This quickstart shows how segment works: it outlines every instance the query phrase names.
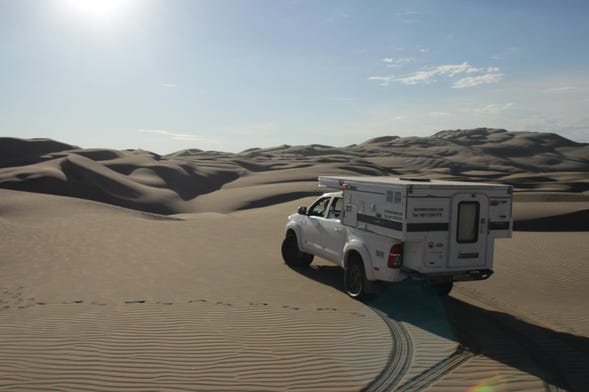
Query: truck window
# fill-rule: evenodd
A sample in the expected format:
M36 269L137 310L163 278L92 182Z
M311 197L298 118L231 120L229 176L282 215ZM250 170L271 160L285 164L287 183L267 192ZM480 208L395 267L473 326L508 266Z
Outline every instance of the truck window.
M330 219L341 219L341 215L343 204L343 199L339 197L335 197L337 198L334 198L329 209L328 215L327 218Z
M331 197L325 197L316 201L310 208L308 214L310 216L318 216L322 217L324 216L329 204L330 198Z
M458 208L458 216L457 239L457 243L473 243L478 241L478 234L479 228L478 224L479 220L479 202L460 202Z

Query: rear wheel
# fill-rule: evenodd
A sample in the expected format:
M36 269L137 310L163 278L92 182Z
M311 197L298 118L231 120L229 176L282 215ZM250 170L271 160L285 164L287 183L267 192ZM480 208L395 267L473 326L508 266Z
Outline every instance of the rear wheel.
M433 287L436 291L439 296L448 296L451 291L453 287L453 282L445 282L441 283L438 283L432 284Z
M363 262L360 257L356 255L352 255L345 270L345 289L347 294L351 297L358 300L366 299L367 295L367 286L368 282L365 274Z
M286 264L293 267L297 267L306 266L310 265L313 260L314 256L311 254L303 252L299 249L297 237L294 233L288 233L283 241L281 250L283 258Z

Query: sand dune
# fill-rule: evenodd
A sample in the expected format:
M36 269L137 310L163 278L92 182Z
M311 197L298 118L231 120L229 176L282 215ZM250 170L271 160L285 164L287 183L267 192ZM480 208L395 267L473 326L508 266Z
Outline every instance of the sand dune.
M589 231L589 202L521 202L515 204L513 209L515 222L514 223L514 229L520 231Z
M77 148L77 147L69 145L48 139L35 139L25 140L13 138L0 138L0 167L20 166L35 163L52 158L51 154L56 152L67 151Z
M372 139L357 145L337 147L319 145L297 146L284 145L265 149L253 148L237 154L190 149L163 156L140 150L83 149L48 140L23 140L0 137L0 187L4 188L79 197L139 210L165 214L213 211L221 212L254 207L296 199L314 191L302 182L313 182L318 175L334 174L427 176L433 178L499 182L513 184L518 192L517 201L541 201L546 193L553 199L589 201L589 145L574 142L553 134L509 131L483 128L472 130L442 131L430 137L401 137L389 136ZM225 196L227 190L234 192L243 187L244 201L240 202ZM215 203L216 196L230 204ZM279 184L273 191L265 185Z
M380 137L347 148L316 145L250 149L237 154L190 149L165 156L139 150L84 149L47 140L0 139L0 188L0 213L0 390L22 391L268 390L334 391L497 390L584 390L589 382L589 313L585 304L588 293L587 244L589 238L588 147L550 134L508 132L500 130L443 131L429 138ZM439 299L428 287L412 282L386 287L382 294L366 304L351 300L343 293L341 270L318 258L306 269L290 269L281 261L280 248L286 216L319 194L315 177L329 174L406 175L503 182L516 185L514 213L516 231L513 239L496 241L495 274L487 281L458 284L449 299Z

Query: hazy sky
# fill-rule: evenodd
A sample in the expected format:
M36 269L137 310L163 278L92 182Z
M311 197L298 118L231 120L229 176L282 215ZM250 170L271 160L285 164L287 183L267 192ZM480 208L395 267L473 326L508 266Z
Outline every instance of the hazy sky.
M45 137L84 147L141 148L164 154L188 147L236 152L251 147L314 143L344 146L382 135L427 136L444 129L490 127L558 133L577 141L589 142L589 1L490 0L354 1L301 0L0 0L0 136Z

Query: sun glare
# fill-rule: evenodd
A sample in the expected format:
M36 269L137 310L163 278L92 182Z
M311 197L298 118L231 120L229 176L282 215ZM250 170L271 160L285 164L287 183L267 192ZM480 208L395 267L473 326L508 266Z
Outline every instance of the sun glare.
M80 19L93 20L97 22L105 22L123 17L128 10L131 0L62 0L64 8L75 17Z

